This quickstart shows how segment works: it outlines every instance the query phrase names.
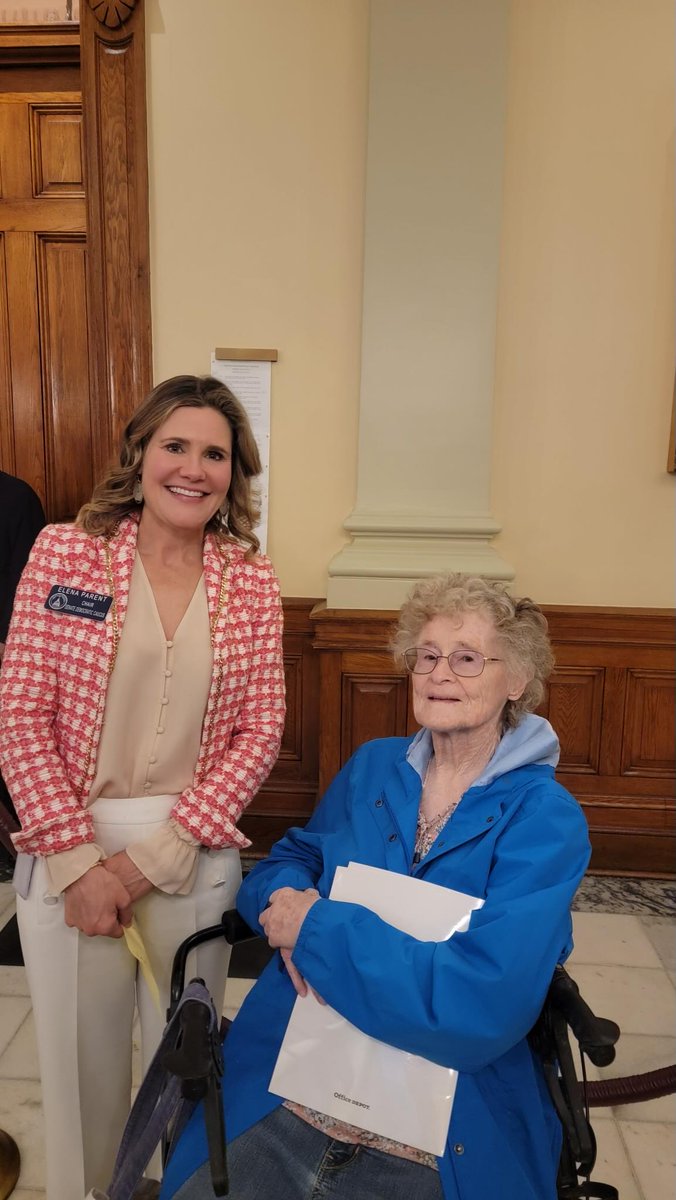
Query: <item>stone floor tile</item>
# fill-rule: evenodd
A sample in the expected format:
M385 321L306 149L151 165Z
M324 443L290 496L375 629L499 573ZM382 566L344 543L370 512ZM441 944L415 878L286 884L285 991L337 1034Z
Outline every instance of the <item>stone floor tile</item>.
M39 1081L40 1077L33 1014L30 1010L26 1017L5 1050L0 1057L0 1080L11 1079L27 1079Z
M29 991L25 968L22 966L0 966L0 996L29 996Z
M44 1161L42 1109L40 1087L37 1082L25 1080L4 1081L0 1090L0 1124L17 1142L21 1155L21 1172L18 1186L25 1190L35 1189L40 1190L44 1184L45 1165Z
M660 968L663 964L650 938L649 933L637 916L626 914L614 914L583 912L575 912L573 920L574 949L569 962L573 972L577 963L598 965L607 964L625 965L633 967Z
M639 919L647 935L657 952L664 967L672 971L676 971L676 922L662 918L643 915Z
M580 964L574 969L573 974L585 999L596 1015L613 1019L624 1033L639 1033L666 1036L673 1036L676 1012L676 995L665 970L609 965L594 966Z
M675 1127L670 1123L619 1121L618 1125L621 1136L644 1196L644 1200L666 1200L674 1195L674 1176L676 1165L676 1150Z
M29 999L22 996L0 996L0 1055L4 1052L24 1020L31 1008Z
M592 1123L597 1142L597 1161L592 1176L594 1181L614 1185L618 1190L621 1200L648 1200L640 1188L629 1157L621 1138L616 1122L612 1119L599 1119L598 1115L593 1115Z
M0 883L0 930L14 914L16 910L15 893L11 883Z

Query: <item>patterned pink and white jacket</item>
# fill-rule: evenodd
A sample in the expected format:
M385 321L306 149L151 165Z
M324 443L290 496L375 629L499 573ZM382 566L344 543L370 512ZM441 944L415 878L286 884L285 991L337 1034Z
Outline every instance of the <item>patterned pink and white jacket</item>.
M94 841L92 821L85 807L94 776L108 683L114 660L116 637L124 624L138 528L135 518L126 517L108 543L72 525L51 525L39 535L19 584L0 677L0 766L23 827L15 839L18 849L34 855L49 855ZM278 583L269 559L261 556L247 563L242 548L206 535L203 560L211 627L214 664L194 782L178 799L171 816L204 846L245 848L251 843L236 827L237 820L271 770L279 749L285 716L281 606ZM44 604L54 583L115 598L103 621L48 610Z

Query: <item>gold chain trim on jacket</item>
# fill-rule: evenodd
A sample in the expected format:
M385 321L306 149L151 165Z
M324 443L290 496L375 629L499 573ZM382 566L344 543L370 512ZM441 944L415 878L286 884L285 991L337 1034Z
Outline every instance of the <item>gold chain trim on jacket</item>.
M78 796L83 797L93 755L93 749L102 709L105 704L108 682L112 674L116 660L119 642L119 621L109 540L105 538L103 542L106 576L110 594L112 598L111 613L112 637L112 652L108 661L106 681L106 690L98 697L94 723L88 741L85 756L85 762L78 789Z
M120 642L120 624L118 616L118 599L115 594L115 579L113 575L113 563L110 557L110 547L108 539L103 538L103 553L106 558L106 575L109 591L114 603L110 606L110 623L113 629L113 651L108 660L108 672L106 678L106 688L96 702L96 713L84 756L84 769L79 781L78 796L82 797L91 764L91 757L94 752L94 741L102 708L106 702L106 697L108 689L108 681L113 672Z
M221 655L216 656L215 639L215 633L219 619L226 605L229 587L229 573L230 557L228 552L219 547L223 561L218 600L215 612L210 622L210 633L212 648L214 650L216 674L213 697L210 709L208 725L201 743L208 746L211 740L215 716L220 699L223 684L224 664ZM195 778L195 783L199 782Z
M223 563L217 604L215 612L210 622L210 634L213 649L215 645L215 633L218 621L225 606L229 587L229 574L230 556L228 552L219 547Z
M105 566L108 585L112 597L111 614L111 618L113 641L113 647L108 666L107 680L109 680L112 674L116 660L119 643L119 622L117 601L114 578L112 567L112 560L109 541L105 538L104 543Z

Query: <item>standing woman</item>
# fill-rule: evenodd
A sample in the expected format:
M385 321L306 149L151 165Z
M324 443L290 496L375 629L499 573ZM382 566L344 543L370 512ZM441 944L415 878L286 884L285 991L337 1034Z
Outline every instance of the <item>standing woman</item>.
M19 924L36 1024L44 1104L48 1200L72 1200L92 1188L106 1188L130 1103L132 1028L135 1001L140 1015L145 1070L162 1032L173 952L184 936L215 920L232 904L241 879L239 850L251 844L236 827L238 819L270 771L278 752L285 714L279 588L269 560L258 555L252 482L262 466L245 412L227 387L211 377L178 376L156 386L126 427L120 457L72 525L49 526L39 536L17 592L2 672L0 762L22 825L16 881ZM196 967L219 1006L228 964L223 946L200 948ZM127 943L132 915L159 989L159 1004Z

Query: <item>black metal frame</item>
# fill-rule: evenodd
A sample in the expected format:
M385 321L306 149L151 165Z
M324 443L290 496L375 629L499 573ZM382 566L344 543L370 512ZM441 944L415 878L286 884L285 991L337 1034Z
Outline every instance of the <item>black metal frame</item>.
M563 1142L557 1182L557 1200L618 1200L618 1191L613 1186L589 1180L596 1158L596 1142L589 1119L589 1108L585 1092L584 1054L597 1066L608 1066L615 1058L615 1045L620 1035L619 1027L613 1021L596 1017L581 996L576 983L562 967L557 966L540 1016L529 1037L532 1048L542 1061L546 1083L563 1129ZM182 1011L185 1031L179 1048L166 1063L167 1069L181 1077L183 1093L187 1099L204 1099L214 1194L218 1196L228 1195L227 1165L221 1099L222 1056L209 1034L201 1012L192 1013L189 1003ZM222 937L232 946L257 936L234 909L224 912L220 924L211 926L188 937L178 947L173 962L168 1020L174 1015L184 989L187 960L190 952L203 943ZM583 1083L578 1080L569 1039L569 1031L573 1033L581 1053Z
M584 1064L585 1055L597 1066L606 1066L614 1061L616 1044L621 1032L615 1022L595 1016L580 994L578 986L562 966L557 966L540 1016L529 1037L532 1048L542 1061L546 1083L563 1130L562 1150L557 1178L557 1200L618 1200L618 1191L611 1185L590 1180L596 1161L596 1140L590 1123ZM583 1081L578 1080L569 1039L569 1029L577 1041L581 1058Z

